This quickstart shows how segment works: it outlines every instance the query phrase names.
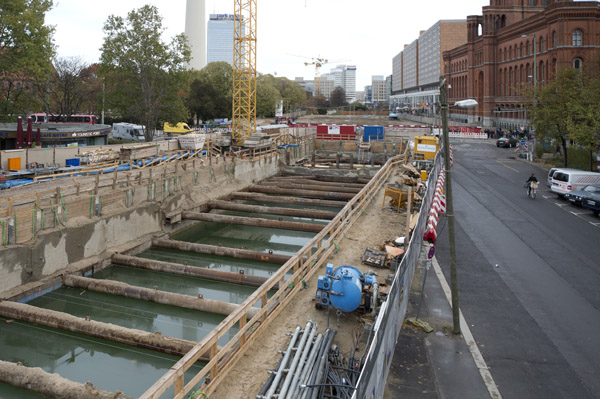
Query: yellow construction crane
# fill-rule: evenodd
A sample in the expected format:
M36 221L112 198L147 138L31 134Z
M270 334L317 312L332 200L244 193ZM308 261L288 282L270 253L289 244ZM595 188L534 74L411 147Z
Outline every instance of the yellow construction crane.
M256 66L256 12L257 0L234 0L234 49L233 72L233 88L232 145L243 145L246 138L256 132L256 79L257 75Z
M315 65L314 91L314 96L317 96L322 93L320 93L320 67L328 63L328 60L324 58L316 57L318 58L312 58L313 62L304 62L305 66L311 65Z

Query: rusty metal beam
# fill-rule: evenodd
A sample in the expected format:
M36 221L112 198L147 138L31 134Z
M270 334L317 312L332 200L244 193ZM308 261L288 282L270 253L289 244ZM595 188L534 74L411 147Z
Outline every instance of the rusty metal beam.
M37 307L18 302L2 301L0 305L0 315L6 318L19 320L62 330L69 331L107 340L179 356L183 356L194 347L196 342L169 337L154 333L119 326L112 324L77 317L67 313ZM204 357L204 362L209 360L208 353Z
M281 265L288 261L292 256L277 254L271 254L263 252L242 249L222 247L218 246L181 241L156 238L152 240L152 245L158 247L206 254L218 256L231 257L239 259L245 259Z
M226 302L179 294L141 287L134 286L124 283L111 280L103 280L77 276L73 275L63 275L63 285L78 288L131 298L169 305L182 307L216 314L229 315L237 309L239 305ZM257 313L258 309L252 308L248 312L249 319Z
M254 213L269 214L297 217L332 220L338 214L334 212L309 209L301 209L277 207L272 207L252 205L242 204L232 202L215 200L208 203L208 204L211 209L217 209L235 211Z
M253 185L248 188L249 191L269 194L286 195L291 195L324 199L328 199L351 200L355 195L351 193L327 192L315 190L310 190L290 189L273 187L256 185Z
M272 228L290 230L312 232L319 233L325 226L311 223L284 221L260 218L255 218L217 214L190 212L182 212L182 218L208 222L223 223L244 225L251 226Z
M100 389L89 384L83 384L66 379L56 374L51 374L38 367L28 367L21 364L17 364L9 362L0 361L0 382L30 391L35 392L46 397L66 399L128 399L131 397L126 396L121 392L111 392Z
M326 186L337 187L349 187L362 189L366 185L360 183L338 182L321 181L314 179L293 180L289 179L283 179L275 177L264 180L264 182L279 182L285 184L292 184L296 183Z
M229 283L256 287L260 287L268 278L264 277L224 271L203 268L203 267L184 265L175 263L153 260L133 256L118 254L114 254L111 259L112 263L137 268L193 277Z
M262 193L244 192L236 192L230 195L231 199L254 201L264 203L287 203L308 205L315 206L342 208L346 205L346 202L341 201L313 199L278 195L279 196L260 194Z
M363 188L357 188L337 186L323 185L305 183L299 184L276 182L270 182L266 181L259 184L265 186L284 188L291 189L310 190L331 192L348 193L358 193Z

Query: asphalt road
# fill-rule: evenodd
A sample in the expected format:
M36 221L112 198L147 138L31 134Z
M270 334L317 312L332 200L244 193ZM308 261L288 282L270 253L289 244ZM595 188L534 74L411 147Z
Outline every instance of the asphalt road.
M600 398L600 219L587 210L576 207L552 194L546 184L546 170L515 157L514 149L497 148L493 141L453 140L454 160L453 179L459 294L460 306L496 383L504 399L519 398ZM441 264L449 265L447 226L443 217L438 227L437 256ZM533 171L541 182L536 200L528 198L522 185ZM448 282L451 277L447 265L444 271Z

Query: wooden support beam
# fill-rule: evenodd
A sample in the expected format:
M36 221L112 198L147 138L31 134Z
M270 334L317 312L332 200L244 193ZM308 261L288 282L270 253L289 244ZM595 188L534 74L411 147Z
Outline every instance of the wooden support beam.
M208 222L221 223L236 224L250 226L302 231L319 233L325 226L311 223L294 222L269 219L244 217L217 214L190 212L182 212L182 218Z
M169 305L182 307L216 314L229 315L239 308L239 305L226 302L179 294L141 287L134 286L124 283L111 280L103 280L77 276L73 275L63 275L63 284L67 286L131 298ZM255 308L248 310L248 318L252 318L259 310Z
M203 268L203 267L184 265L176 263L160 261L119 254L114 254L111 259L112 263L137 268L162 272L178 275L188 276L210 280L256 287L260 287L268 278L264 277L224 271Z
M218 256L232 257L234 258L251 260L281 265L288 261L292 256L277 254L271 254L263 252L242 249L222 247L218 246L165 239L160 239L156 238L152 240L152 245L156 247L174 249Z
M323 211L308 209L300 209L251 205L235 203L236 202L221 201L216 200L208 202L208 204L211 209L217 209L235 211L254 213L268 214L298 217L330 220L338 216L336 212Z

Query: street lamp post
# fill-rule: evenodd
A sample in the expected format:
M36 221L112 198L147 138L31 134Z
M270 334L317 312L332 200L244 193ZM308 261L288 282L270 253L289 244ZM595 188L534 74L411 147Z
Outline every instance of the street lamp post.
M449 246L450 254L450 264L451 296L453 319L453 334L461 334L460 326L458 292L457 281L456 258L454 217L452 191L452 185L449 146L448 119L448 108L446 88L446 79L440 76L440 99L443 135L445 175L446 193L446 206L447 210L446 215L448 223Z

